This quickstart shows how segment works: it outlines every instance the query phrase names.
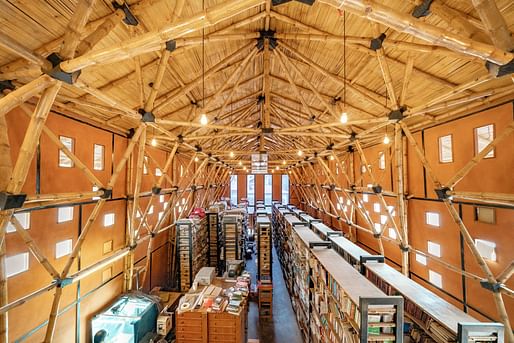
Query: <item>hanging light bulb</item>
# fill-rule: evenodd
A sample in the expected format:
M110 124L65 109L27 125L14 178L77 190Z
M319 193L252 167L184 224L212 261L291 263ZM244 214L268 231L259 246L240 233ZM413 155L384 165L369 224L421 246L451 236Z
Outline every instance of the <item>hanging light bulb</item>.
M275 169L278 170L279 170L279 166L276 166Z
M301 150L299 150L297 154L299 155L297 156L302 156L303 155L303 151Z
M330 160L333 161L335 159L333 155L330 155Z
M340 121L343 125L344 124L348 122L348 116L346 112L344 112L346 111L342 112L340 119Z
M388 136L386 135L385 134L383 141L384 144L389 144L390 142L390 140Z
M232 150L230 153L230 157L233 158L234 157L234 153Z
M204 113L203 113L200 118L200 124L205 126L206 125L208 124L208 119L206 114Z
M151 144L153 147L157 146L157 141L154 137L153 139L152 137Z
M199 161L199 158L197 157L195 157L194 161L197 162Z
M241 166L242 165L242 161L239 161L239 163L237 163Z
M285 159L284 161L283 159L282 164L285 165L286 163Z
M273 169L270 171L273 173L276 171Z

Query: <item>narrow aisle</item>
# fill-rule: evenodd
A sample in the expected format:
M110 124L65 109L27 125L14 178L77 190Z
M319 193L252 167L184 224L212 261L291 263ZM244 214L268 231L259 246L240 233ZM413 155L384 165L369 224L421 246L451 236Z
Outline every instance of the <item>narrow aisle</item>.
M274 246L273 249L273 260L272 264L273 280L273 318L259 321L258 310L258 304L255 302L251 302L248 320L248 339L255 338L260 339L260 343L302 343L302 340L295 314L292 308L290 297L286 287L279 261ZM256 272L256 255L254 254L251 261L247 261L246 268L254 276ZM256 281L253 278L252 282Z

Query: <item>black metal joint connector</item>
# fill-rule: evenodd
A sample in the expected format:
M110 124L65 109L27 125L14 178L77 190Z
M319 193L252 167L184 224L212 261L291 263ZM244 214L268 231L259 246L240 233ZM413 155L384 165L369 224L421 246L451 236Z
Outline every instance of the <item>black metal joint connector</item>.
M156 195L160 195L160 194L162 190L162 188L161 187L153 186L152 189L152 194Z
M74 84L77 80L81 73L81 70L76 71L72 72L66 72L61 69L60 65L63 60L57 53L51 53L46 59L52 63L52 69L44 72L54 79L64 82L68 84Z
M400 108L396 110L393 110L389 113L388 118L390 120L400 121L405 118L403 114L406 110L405 106Z
M373 184L372 189L375 194L379 194L382 193L382 189L383 190L381 186L382 185L380 185L376 184L378 185L374 185Z
M103 194L99 197L103 199L108 199L112 198L112 189L108 188L101 188L98 190L103 191Z
M57 278L59 279L55 279L57 288L63 288L67 286L72 284L73 280L72 278L63 278L65 279Z
M1 93L5 90L11 90L11 91L15 90L15 86L12 82L12 80L3 80L1 81L0 82L0 93Z
M487 280L481 280L480 283L483 288L488 290L494 293L499 293L501 290L502 284L497 282L498 283L491 283Z
M399 246L401 251L405 252L409 252L410 249L408 245L401 245Z
M505 75L512 74L514 73L514 59L509 62L508 63L503 65L499 65L489 61L486 62L486 67L490 74L496 77L500 77Z
M165 46L167 51L172 52L176 50L177 46L176 41L174 40L170 40L166 42Z
M450 198L451 195L447 192L450 192L450 188L446 187L442 187L440 188L436 188L435 190L436 196L437 194L438 199L443 200Z
M114 9L120 9L124 12L125 16L123 20L124 23L131 26L137 26L139 23L136 17L134 16L129 7L126 3L120 4L113 0L112 4Z
M148 112L141 108L138 111L142 118L141 119L142 122L155 122L155 117L153 113L152 112Z
M427 16L431 14L430 7L433 0L424 0L422 3L415 7L412 13L412 16L416 18L419 18Z
M23 205L26 199L27 195L22 193L18 194L14 194L6 192L0 192L0 210L4 210L17 209L23 207Z
M374 51L376 51L382 48L383 43L384 39L385 41L386 35L385 33L381 33L378 37L371 39L370 44L370 49Z

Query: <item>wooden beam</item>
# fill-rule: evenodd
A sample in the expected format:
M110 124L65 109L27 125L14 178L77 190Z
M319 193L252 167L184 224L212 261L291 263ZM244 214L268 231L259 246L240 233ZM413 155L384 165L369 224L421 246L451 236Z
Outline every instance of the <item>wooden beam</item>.
M390 100L391 100L393 109L396 110L399 108L398 102L398 98L396 97L396 93L388 63L387 62L385 56L384 48L380 46L380 48L376 50L376 54L385 84L388 94ZM378 23L373 23L372 27L376 36L379 37L381 33L379 27Z
M16 41L5 34L0 32L0 46L8 51L17 55L32 63L36 64L45 69L51 69L51 63L47 60L38 54L31 51L20 44Z
M506 65L514 59L514 54L494 47L490 45L475 41L464 36L452 33L442 28L417 20L409 15L397 11L392 8L372 0L320 0L321 3L325 3L338 9L347 10L353 14L390 27L399 32L404 32L421 39L467 55L479 57L499 65Z
M175 39L200 29L212 26L218 23L264 3L264 0L228 0L211 7L187 19L185 19L173 24L167 25L156 31L152 31L132 39L127 40L114 46L90 52L77 58L67 61L61 63L61 69L66 72L72 72L83 69L89 66L94 65L118 62L145 53L159 50L162 44L170 40Z
M79 43L83 31L88 21L88 19L92 12L96 0L79 0L74 12L68 24L65 32L62 46L60 51L60 55L63 59L67 60L73 58L75 55L75 50Z
M514 40L503 16L497 6L496 1L492 0L472 0L473 5L486 29L489 36L496 47L505 51L514 51Z
M53 82L51 78L45 75L43 75L23 86L18 88L4 96L0 100L0 116L3 116L10 111L21 104L25 102L33 96L41 92L46 88Z
M264 38L263 63L263 89L264 101L261 118L262 128L270 128L271 122L270 116L271 94L271 80L270 75L271 71L270 50L269 40ZM270 18L268 11L268 15L266 18L266 26L269 27ZM266 3L266 9L268 10L270 7L269 0Z
M498 275L497 279L499 283L506 283L514 273L514 261L510 261L512 262Z

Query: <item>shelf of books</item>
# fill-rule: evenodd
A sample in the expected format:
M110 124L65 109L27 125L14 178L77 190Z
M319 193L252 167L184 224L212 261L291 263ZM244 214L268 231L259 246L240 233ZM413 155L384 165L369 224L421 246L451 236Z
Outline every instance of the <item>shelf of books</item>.
M404 298L405 304L405 315L415 324L410 333L411 336L415 342L436 342L441 343L457 341L459 334L459 323L463 327L473 327L480 323L482 331L481 340L488 341L494 340L498 337L497 333L498 327L498 323L481 323L477 320L441 298L391 267L383 263L373 262L365 262L366 277L385 293L391 295L400 295ZM486 340L483 336L488 336ZM485 329L489 327L489 331ZM469 342L466 338L465 342Z
M311 224L311 228L319 235L325 240L328 240L329 233L337 232L332 229L320 221L321 222L315 222Z
M176 230L178 246L177 252L178 256L179 268L180 287L181 291L187 291L191 286L195 275L202 267L207 266L208 260L208 237L206 219L193 218L195 219L182 219L176 222Z
M291 296L292 305L305 343L310 341L309 325L310 319L310 301L309 284L310 280L309 269L309 260L311 252L310 253L309 242L323 242L306 224L302 226L298 225L293 228L292 237L292 254L293 276L293 288L288 290Z
M281 256L281 263L285 281L288 288L290 289L292 288L293 278L292 247L292 243L291 239L292 231L294 227L299 225L302 226L306 225L293 214L286 214L284 217L284 224L282 232L281 243L280 249L282 253Z
M332 243L324 242L329 247L313 247L311 257L309 261L311 278L311 316L310 325L312 342L346 342L350 343L365 342L403 342L403 298L398 296L387 296L343 259L337 252L330 248Z
M300 216L300 219L309 225L312 223L319 223L322 221L319 219L317 219L305 213Z
M218 213L210 211L206 213L208 234L209 244L209 266L219 269L219 261L220 263L219 254L220 256L221 233Z
M262 215L257 215L256 220L256 227L258 238L258 260L257 277L259 281L263 278L268 279L272 278L272 232L271 222L267 214Z
M237 260L241 260L243 256L244 247L243 222L243 217L238 214L224 214L222 221L222 231L224 238L224 261Z
M366 260L378 257L377 256L371 255L365 250L341 235L340 233L337 235L328 233L329 240L333 243L333 248L349 263L353 266L360 269L361 260Z

